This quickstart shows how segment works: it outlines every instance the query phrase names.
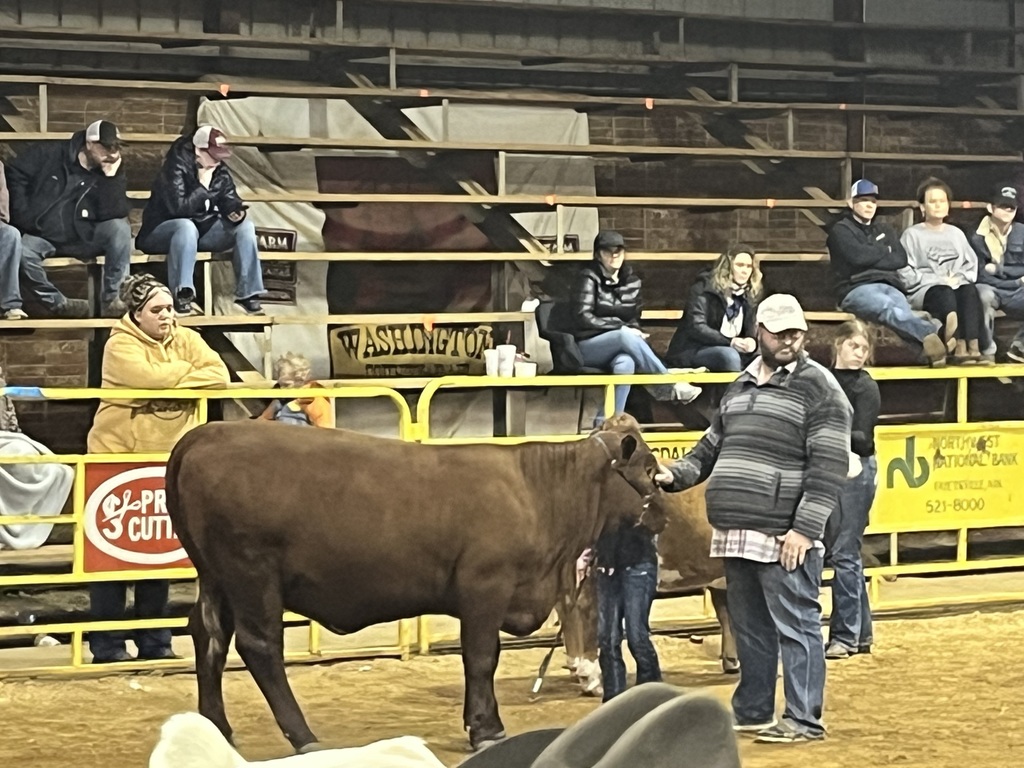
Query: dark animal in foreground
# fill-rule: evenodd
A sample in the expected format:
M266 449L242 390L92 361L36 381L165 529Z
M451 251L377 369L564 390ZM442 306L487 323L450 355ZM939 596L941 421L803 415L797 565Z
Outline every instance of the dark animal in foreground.
M641 498L655 494L656 459L641 438L635 421L629 416L612 419L586 439L565 443L530 442L512 446L480 445L434 446L366 436L341 430L295 430L254 422L211 423L189 432L175 447L166 466L167 507L175 530L198 572L199 596L189 622L195 646L200 712L231 738L222 695L222 676L231 636L286 737L298 752L316 748L316 741L288 684L283 658L283 611L294 611L343 634L375 624L427 614L444 614L460 619L465 682L464 723L474 748L505 737L492 684L500 653L499 630L523 637L539 628L573 580L576 556L610 523L639 520L645 512ZM612 481L630 487L637 503L623 507L606 504L606 487Z

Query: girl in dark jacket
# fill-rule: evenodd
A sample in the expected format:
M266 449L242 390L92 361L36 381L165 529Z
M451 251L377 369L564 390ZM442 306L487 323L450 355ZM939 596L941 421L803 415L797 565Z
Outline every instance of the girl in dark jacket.
M624 238L618 232L602 231L595 240L593 262L581 269L574 284L571 299L574 324L573 332L585 366L604 369L616 374L663 374L670 373L647 343L648 336L638 327L641 316L641 280L631 268L625 264ZM685 382L651 387L652 393L659 399L692 402L702 390ZM623 413L630 386L626 384L615 386L615 414Z
M679 367L704 367L713 372L741 371L753 358L756 348L756 306L762 295L762 278L753 249L745 245L736 245L722 254L711 269L700 274L691 289L682 319L668 349L668 364Z

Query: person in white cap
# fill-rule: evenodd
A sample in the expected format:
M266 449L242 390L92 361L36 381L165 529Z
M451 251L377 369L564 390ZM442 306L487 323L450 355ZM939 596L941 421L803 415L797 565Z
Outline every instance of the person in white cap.
M803 352L807 324L801 306L792 295L776 294L764 299L757 309L759 355L726 390L711 426L689 454L659 471L656 480L670 491L680 491L709 479L705 494L708 520L714 529L710 555L724 558L730 616L737 644L742 677L732 699L736 731L756 733L759 742L786 743L820 740L826 735L822 722L825 664L819 597L824 551L822 540L827 519L834 508L850 468L851 406L833 375ZM781 720L775 718L776 671L781 650L786 707Z
M916 316L903 290L903 283L898 271L908 266L907 255L895 229L876 219L878 186L868 179L860 179L852 185L848 201L849 211L829 226L826 243L837 296L837 307L862 319L888 327L905 341L923 350L925 360L931 367L945 367L948 348L937 333L938 322Z
M132 244L126 176L122 161L122 141L117 128L111 121L97 120L65 141L35 143L23 150L6 166L11 202L11 222L22 234L20 274L22 284L47 314L58 317L77 318L90 316L90 308L87 300L68 298L49 280L44 267L44 260L55 255L86 259L104 256L100 302L103 317L118 317L125 310L118 297L119 287L129 272Z
M259 297L264 291L255 227L247 215L247 207L239 197L230 171L224 161L232 155L226 137L218 127L203 125L193 132L178 138L168 152L143 213L142 225L136 241L139 248L147 254L167 254L168 279L177 314L187 315L195 311L193 302L196 297L194 274L198 251L232 251L235 280L235 304L247 315L263 315Z

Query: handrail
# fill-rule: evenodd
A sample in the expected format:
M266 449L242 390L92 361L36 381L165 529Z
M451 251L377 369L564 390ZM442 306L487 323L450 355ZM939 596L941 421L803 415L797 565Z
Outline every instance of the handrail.
M655 144L563 144L498 141L415 140L411 139L391 140L382 139L231 135L232 145L271 148L353 150L505 153L509 155L607 156L620 157L638 156L703 157L717 159L746 158L832 160L856 160L876 162L945 163L1019 163L1024 161L1024 154L1017 152L1002 154L942 153L922 153L832 150L805 150L769 147L686 146ZM12 132L0 134L4 142L67 140L67 133L52 132ZM179 134L123 133L123 141L134 144L169 144L179 138Z

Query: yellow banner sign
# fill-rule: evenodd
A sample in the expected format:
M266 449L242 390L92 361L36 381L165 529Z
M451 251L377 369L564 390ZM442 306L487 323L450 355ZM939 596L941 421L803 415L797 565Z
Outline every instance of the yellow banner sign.
M1022 517L1016 491L1020 479L1021 457L1024 453L1024 428L985 424L935 425L879 429L876 435L879 474L877 497L871 513L871 531L934 530L1019 524Z

